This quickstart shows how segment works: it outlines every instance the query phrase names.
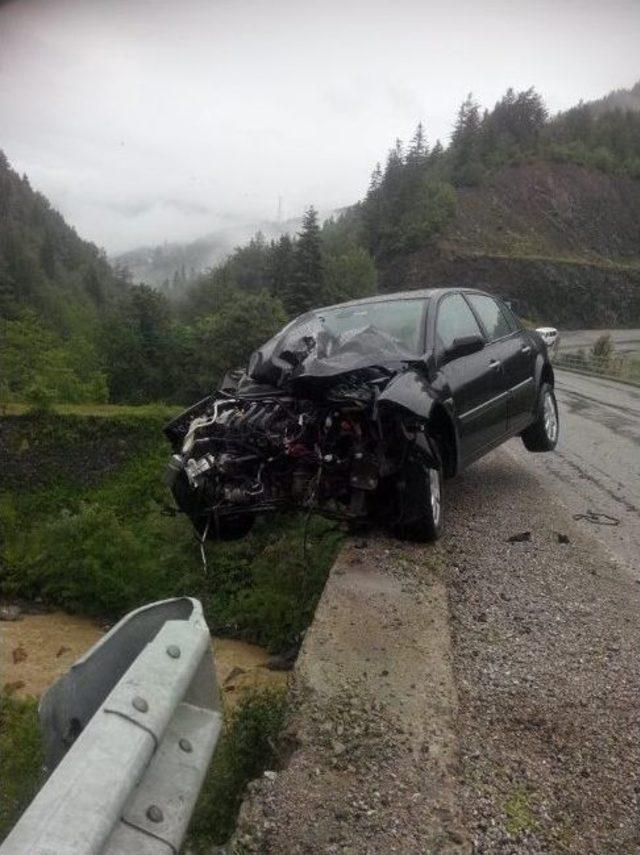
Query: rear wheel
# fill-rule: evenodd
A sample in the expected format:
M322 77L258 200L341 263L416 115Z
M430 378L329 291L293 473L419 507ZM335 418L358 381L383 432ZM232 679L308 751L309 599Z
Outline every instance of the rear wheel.
M440 536L443 527L442 468L439 464L435 466L423 455L413 451L408 457L402 472L397 481L397 485L400 507L400 521L395 527L395 534L404 539L423 542L436 540Z
M540 388L537 405L537 416L535 421L521 434L524 445L530 452L546 452L551 451L556 447L559 434L559 425L558 410L553 387L547 383L542 383Z

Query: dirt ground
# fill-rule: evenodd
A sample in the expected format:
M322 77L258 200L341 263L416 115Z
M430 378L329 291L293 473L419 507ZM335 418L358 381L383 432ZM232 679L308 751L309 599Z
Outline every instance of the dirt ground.
M87 618L58 612L23 615L16 621L0 621L0 684L18 697L32 695L37 697L72 665L74 661L99 639L106 628ZM219 685L226 703L234 705L248 689L285 686L288 677L286 673L272 671L264 667L268 657L267 652L258 646L228 638L213 638L213 644Z

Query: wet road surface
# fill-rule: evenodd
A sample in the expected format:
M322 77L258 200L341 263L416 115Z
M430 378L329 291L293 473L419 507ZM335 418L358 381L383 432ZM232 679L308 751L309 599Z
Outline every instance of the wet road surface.
M560 410L561 430L557 450L550 454L531 454L526 451L518 438L505 446L517 459L538 476L574 516L582 515L577 521L580 526L594 534L619 558L625 561L635 575L640 576L637 558L640 554L640 389L613 381L576 374L556 369L556 391Z

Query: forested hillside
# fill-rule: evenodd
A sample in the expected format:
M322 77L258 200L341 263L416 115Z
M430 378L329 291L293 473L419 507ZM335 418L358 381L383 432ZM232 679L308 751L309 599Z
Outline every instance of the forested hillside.
M27 402L44 409L54 402L91 403L142 403L152 401L188 403L211 392L229 367L243 365L253 349L278 330L293 315L313 305L369 294L376 291L376 270L368 252L331 221L320 227L315 209L307 210L299 234L268 241L260 234L185 291L179 289L175 300L147 285L133 285L127 268L112 270L97 247L81 240L44 198L10 168L3 155L0 204L0 403Z
M186 288L173 289L172 298L146 285L133 285L127 268L111 269L101 251L78 237L57 212L0 158L0 398L48 406L51 401L188 402L211 391L227 368L244 364L251 352L291 317L310 308L386 290L445 285L482 286L509 299L530 319L567 326L640 325L640 113L637 109L640 84L550 118L541 97L532 89L517 93L510 89L491 111L483 111L470 95L460 107L448 147L430 141L422 124L406 147L398 139L384 165L375 167L365 199L321 225L314 209L309 207L296 234L267 239L260 233Z
M639 84L630 91L622 90L592 104L582 104L551 119L542 100L533 89L518 93L509 90L491 111L483 111L470 95L460 107L449 146L445 149L437 142L430 150L421 125L406 150L399 140L389 154L384 169L376 166L367 196L357 209L364 241L375 257L382 290L458 284L486 288L513 300L520 311L530 317L569 326L631 325L640 322L640 112L635 108L640 90Z

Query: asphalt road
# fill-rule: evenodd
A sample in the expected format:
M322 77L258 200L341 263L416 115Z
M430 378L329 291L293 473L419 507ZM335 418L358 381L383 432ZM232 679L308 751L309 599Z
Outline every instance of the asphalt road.
M561 429L559 442L555 452L548 454L529 454L518 439L510 442L506 448L543 482L577 520L579 526L595 535L619 559L625 561L634 577L640 577L640 418L640 389L607 380L556 370L556 391L560 411Z

